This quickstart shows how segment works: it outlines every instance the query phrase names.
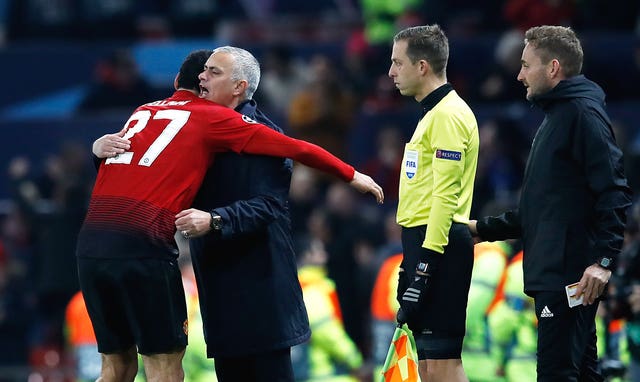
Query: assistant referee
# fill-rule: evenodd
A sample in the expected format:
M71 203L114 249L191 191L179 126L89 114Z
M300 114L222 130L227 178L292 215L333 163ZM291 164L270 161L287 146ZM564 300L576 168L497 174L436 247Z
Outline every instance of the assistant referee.
M409 142L405 147L400 182L397 222L402 226L402 242L404 254L399 279L398 298L401 306L398 316L399 322L406 322L414 334L418 351L421 380L436 381L467 381L461 360L461 352L465 329L466 307L473 263L473 242L467 226L471 207L479 144L477 123L473 112L447 81L446 70L449 50L447 37L438 25L410 27L398 33L394 38L389 74L402 95L414 97L422 106L423 114Z

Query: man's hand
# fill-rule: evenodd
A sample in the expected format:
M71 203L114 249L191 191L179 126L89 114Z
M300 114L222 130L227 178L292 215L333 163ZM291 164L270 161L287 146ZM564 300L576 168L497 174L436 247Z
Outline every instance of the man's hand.
M477 228L477 220L470 220L468 224L468 228L471 234L474 241L474 245L482 241L479 235Z
M401 306L397 318L400 323L405 323L413 319L419 310L419 308L429 285L430 275L420 272L416 272L414 279L402 296L400 304Z
M206 234L211 230L210 226L211 220L211 213L191 208L177 213L175 224L177 231L181 233L185 238L192 238L202 236Z
M110 158L123 153L130 148L130 141L123 138L125 132L125 128L119 132L114 134L106 134L99 138L93 143L92 150L93 154L100 158Z
M590 305L594 303L599 296L603 293L604 289L610 278L612 272L596 264L594 264L586 268L576 290L576 296L583 295L583 305Z
M384 196L382 188L370 177L359 172L355 171L353 179L350 181L350 185L362 193L370 192L375 196L376 200L379 204L382 204L384 200Z

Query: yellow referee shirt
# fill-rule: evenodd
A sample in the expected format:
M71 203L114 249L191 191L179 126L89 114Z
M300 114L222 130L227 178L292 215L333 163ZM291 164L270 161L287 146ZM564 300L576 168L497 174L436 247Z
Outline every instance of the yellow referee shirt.
M448 235L452 222L468 223L470 213L479 146L477 122L471 109L448 84L429 94L437 96L445 90L450 89L419 122L410 141L405 146L401 175L399 185L399 203L397 213L397 223L404 227L427 225L427 231L423 247L442 253L448 242Z

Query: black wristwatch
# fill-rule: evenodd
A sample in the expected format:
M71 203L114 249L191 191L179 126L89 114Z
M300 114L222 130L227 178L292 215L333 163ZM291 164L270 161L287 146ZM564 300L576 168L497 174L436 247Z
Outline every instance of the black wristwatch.
M601 258L597 260L596 264L605 269L610 270L613 265L613 259L608 257L601 257Z
M214 233L219 233L222 229L222 219L220 215L212 211L210 214L211 216L210 227Z

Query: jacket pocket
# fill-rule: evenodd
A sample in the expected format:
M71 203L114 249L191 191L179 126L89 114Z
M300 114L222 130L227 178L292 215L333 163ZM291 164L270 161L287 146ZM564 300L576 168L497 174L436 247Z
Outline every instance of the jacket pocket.
M564 276L565 266L565 258L567 230L567 223L559 221L543 221L537 226L534 234L527 238L527 244L525 250L526 255L524 267L525 271L525 277L536 283L549 284L561 283Z

